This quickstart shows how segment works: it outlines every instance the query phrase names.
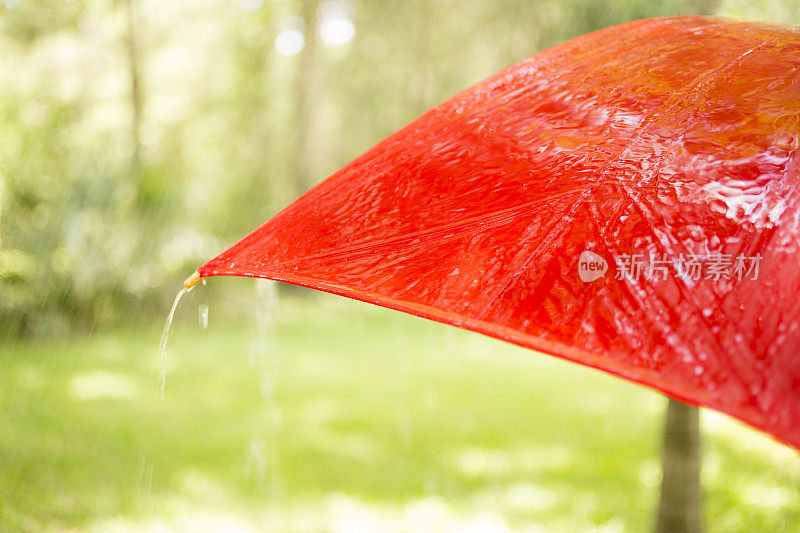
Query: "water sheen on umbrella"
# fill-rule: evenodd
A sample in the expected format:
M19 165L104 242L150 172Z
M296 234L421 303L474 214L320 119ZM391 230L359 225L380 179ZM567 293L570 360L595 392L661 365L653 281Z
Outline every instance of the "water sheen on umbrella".
M198 269L201 276L231 275L264 277L323 290L465 328L609 372L691 402L726 412L800 449L800 29L711 18L668 18L639 21L598 31L550 48L503 70L436 107L361 155L225 252Z

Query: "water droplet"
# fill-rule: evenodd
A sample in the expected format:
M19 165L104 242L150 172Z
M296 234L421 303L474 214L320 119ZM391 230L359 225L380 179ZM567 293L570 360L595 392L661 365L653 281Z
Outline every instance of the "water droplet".
M709 209L713 212L721 215L725 215L728 211L728 207L726 203L720 199L714 198L709 201L708 204Z
M199 322L202 329L206 330L208 326L208 314L209 308L207 304L199 304Z
M703 375L704 369L701 365L697 365L694 369L694 374L697 376Z
M693 240L700 241L705 238L705 230L701 227L697 225L693 224L687 226L686 229L690 236Z

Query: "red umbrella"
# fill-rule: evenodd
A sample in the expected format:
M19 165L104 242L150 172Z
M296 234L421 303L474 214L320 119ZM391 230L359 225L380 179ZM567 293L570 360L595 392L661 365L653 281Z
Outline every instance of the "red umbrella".
M800 32L797 28L705 18L673 18L639 21L595 32L536 54L475 85L428 112L351 162L228 250L202 266L187 284L209 276L229 275L263 277L327 291L465 328L612 373L689 402L726 412L800 449L800 61Z

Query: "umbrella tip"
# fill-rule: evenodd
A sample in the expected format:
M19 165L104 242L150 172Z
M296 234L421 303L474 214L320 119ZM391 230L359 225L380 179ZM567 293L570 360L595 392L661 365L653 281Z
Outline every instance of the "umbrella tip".
M202 279L201 274L197 271L196 271L182 283L187 291L199 283Z

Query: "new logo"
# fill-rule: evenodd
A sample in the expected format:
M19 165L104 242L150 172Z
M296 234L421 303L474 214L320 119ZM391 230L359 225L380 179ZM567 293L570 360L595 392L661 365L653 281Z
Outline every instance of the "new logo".
M578 275L583 282L592 282L604 276L608 269L608 263L603 257L589 250L585 250L580 254L578 264Z

